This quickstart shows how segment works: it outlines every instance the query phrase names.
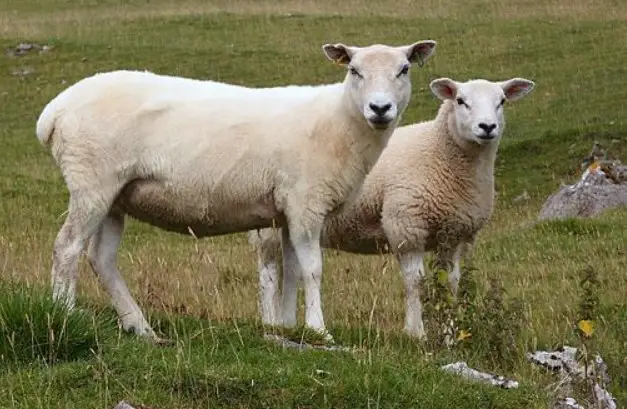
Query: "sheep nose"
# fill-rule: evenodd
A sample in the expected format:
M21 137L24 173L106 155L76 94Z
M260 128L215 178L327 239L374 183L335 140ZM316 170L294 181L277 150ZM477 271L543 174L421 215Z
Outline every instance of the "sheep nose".
M492 131L496 128L497 125L495 124L491 124L489 125L485 123L479 123L478 126L484 131L486 135L490 135Z
M371 110L375 113L380 116L383 116L386 112L390 110L391 106L392 106L391 103L387 103L383 105L373 103L369 103L369 106Z

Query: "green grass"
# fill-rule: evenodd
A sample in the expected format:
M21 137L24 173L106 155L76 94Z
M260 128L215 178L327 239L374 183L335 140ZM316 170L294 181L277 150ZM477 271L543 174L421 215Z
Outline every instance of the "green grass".
M88 357L110 338L115 327L115 320L101 315L93 315L86 311L76 310L69 311L63 304L54 303L50 294L46 291L36 290L15 286L10 287L5 283L0 290L2 297L0 301L0 366L14 366L31 362L39 362L49 366L60 362Z
M533 406L539 399L537 390L526 385L517 390L504 393L488 386L469 385L455 376L440 373L434 365L425 362L407 350L394 360L376 352L378 346L374 344L371 351L360 351L353 353L303 352L282 349L261 339L261 328L242 323L235 325L212 325L201 320L176 318L168 324L167 334L177 341L174 347L156 348L126 335L105 345L90 362L59 363L53 367L30 366L0 373L3 393L20 407L75 407L79 404L110 408L123 397L134 402L162 407L276 408L367 407L377 405L393 408L420 407L445 408L471 401L479 407L506 407L513 402Z
M582 297L580 279L585 267L592 266L598 276L595 332L587 347L602 354L614 379L611 388L619 406L627 406L627 275L627 210L613 210L593 220L534 223L544 198L563 183L574 182L580 162L596 139L613 147L611 153L627 162L627 108L624 102L627 62L622 46L627 42L627 6L616 0L441 1L377 3L351 0L345 2L288 0L278 2L171 0L106 1L8 0L0 5L1 48L10 48L23 41L55 45L50 53L0 58L0 279L11 287L0 286L0 308L13 324L0 327L0 406L12 408L109 408L123 398L158 408L241 407L389 407L546 408L552 399L545 386L557 378L525 362L524 352L566 344L581 346L575 327ZM403 285L392 257L358 256L326 251L323 290L325 320L338 343L358 346L356 353L283 350L263 339L258 317L255 257L242 234L197 241L130 221L118 261L132 292L158 329L177 342L171 347L157 347L112 329L108 298L85 263L81 266L79 288L82 310L69 315L50 304L44 291L49 285L52 244L66 209L67 191L49 154L36 142L34 124L44 105L68 85L95 72L129 68L251 85L340 81L344 72L328 62L320 50L326 42L403 44L427 38L438 40L437 54L422 68L414 68L412 101L404 117L405 124L433 117L439 104L426 88L430 80L445 76L460 80L478 77L499 80L517 76L534 80L538 86L531 96L507 108L507 128L497 161L497 208L491 221L481 233L472 257L478 294L471 300L476 312L467 319L472 337L449 352L433 341L421 344L402 335L404 312ZM507 391L469 383L438 371L437 366L457 359L519 379L522 388ZM49 328L66 328L64 342L50 343ZM495 277L503 288L499 305L490 289ZM25 77L11 74L24 68L34 71ZM529 201L512 201L526 190Z

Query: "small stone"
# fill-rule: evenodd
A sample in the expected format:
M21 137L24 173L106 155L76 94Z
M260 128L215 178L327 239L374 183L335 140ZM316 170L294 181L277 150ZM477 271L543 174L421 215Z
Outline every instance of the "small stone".
M529 193L525 190L523 193L513 199L513 203L517 203L522 201L526 201L530 199L530 197Z
M584 407L578 404L576 400L575 399L570 397L567 397L563 399L559 401L558 401L554 408L555 409L584 409Z
M35 72L33 68L31 67L21 67L17 69L16 69L11 72L11 74L15 76L19 76L24 77L29 75Z
M135 408L126 402L124 401L122 401L118 403L113 409L135 409Z

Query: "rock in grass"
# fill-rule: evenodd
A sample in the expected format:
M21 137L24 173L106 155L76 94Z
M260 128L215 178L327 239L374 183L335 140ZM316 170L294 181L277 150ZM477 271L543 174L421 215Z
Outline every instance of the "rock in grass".
M135 408L125 401L121 401L112 409L137 409Z
M296 342L280 336L272 334L264 334L264 339L278 344L284 348L291 348L301 350L313 349L329 351L354 352L354 349L349 347L332 345L331 346L323 345L312 345L312 344Z
M596 354L592 363L587 365L581 364L577 358L577 349L573 347L565 346L555 351L537 351L527 354L527 359L531 362L551 370L566 374L566 377L561 382L562 387L570 383L571 378L579 378L591 384L593 393L593 398L599 409L617 409L616 401L610 392L606 389L606 385L610 382L610 378L607 372L607 366L599 354ZM557 402L556 409L582 409L582 406L578 404L573 398L567 397Z
M135 405L131 404L124 400L122 400L112 409L156 409L147 406L139 405Z
M627 206L627 166L621 164L617 161L612 162L595 162L586 169L578 183L561 187L558 191L549 196L542 208L539 215L538 220L561 219L580 217L594 217L609 209Z
M501 376L479 371L468 366L465 361L458 362L442 366L441 369L447 372L454 373L459 375L466 379L487 383L493 386L497 386L506 389L518 388L519 384L516 380L509 380Z
M6 49L6 54L11 57L19 57L34 51L38 51L40 53L46 53L52 50L53 47L49 45L41 45L34 43L21 43L7 50Z
M555 409L585 409L584 407L577 403L577 402L574 398L570 397L566 397L566 398L559 400L556 404L554 408Z

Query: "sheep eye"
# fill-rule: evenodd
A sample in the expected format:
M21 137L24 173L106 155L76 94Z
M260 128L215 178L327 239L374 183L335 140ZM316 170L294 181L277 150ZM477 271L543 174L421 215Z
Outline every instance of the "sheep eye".
M457 100L456 100L458 104L459 105L463 105L467 107L467 105L463 99L461 98L457 98Z
M361 77L361 74L353 67L349 67L349 70L352 75L359 77Z
M499 107L503 106L506 101L506 100L507 99L503 98L500 103L499 106Z
M400 71L397 76L398 77L408 74L409 69L409 65L405 65Z

